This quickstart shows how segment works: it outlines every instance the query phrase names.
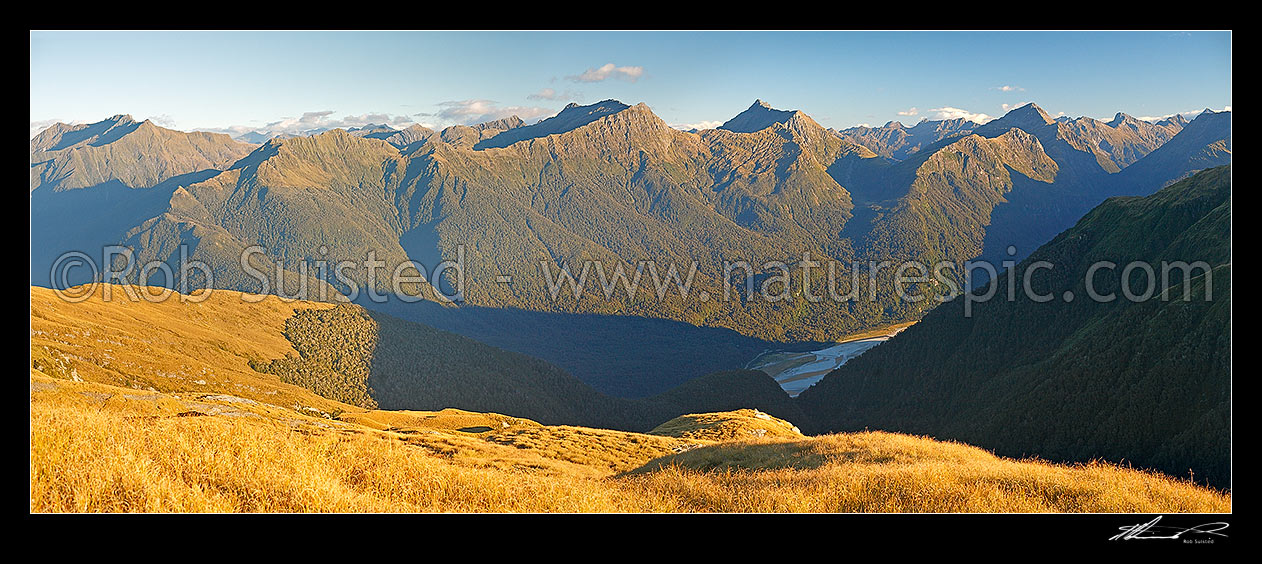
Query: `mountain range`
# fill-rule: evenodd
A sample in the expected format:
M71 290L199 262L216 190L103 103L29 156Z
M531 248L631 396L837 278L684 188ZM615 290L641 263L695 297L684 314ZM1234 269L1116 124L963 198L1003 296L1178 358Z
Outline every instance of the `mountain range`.
M907 330L840 367L796 398L813 418L803 428L815 432L878 428L964 441L1009 456L1037 456L1059 460L1088 460L1098 457L1185 476L1189 474L1218 487L1231 487L1231 168L1226 166L1205 171L1146 197L1112 197L994 281L997 297L968 307L962 298L943 304ZM1033 293L1017 291L1013 300L1003 299L1004 288L1027 281ZM1151 282L1140 268L1126 270L1136 260L1152 269Z
M155 303L108 297L102 286L83 301L67 304L49 289L32 287L32 373L66 382L88 381L140 390L288 408L346 422L360 421L364 409L389 428L422 412L456 409L510 414L547 424L646 432L681 414L753 408L793 422L810 435L877 429L966 442L1008 457L1067 462L1107 461L1188 478L1218 488L1231 489L1231 365L1230 166L1206 170L1148 196L1111 198L992 283L998 293L1013 279L1028 280L1029 291L972 303L961 297L933 309L920 322L840 367L793 399L762 371L736 370L708 374L651 397L629 400L605 395L551 363L354 305L266 298L250 304L235 292L221 290L194 304L177 298ZM1120 267L1133 261L1154 265L1186 263L1188 269L1160 275L1165 291L1128 290L1146 284L1142 272ZM496 428L468 425L462 432L481 433ZM698 354L676 343L679 356ZM565 456L589 456L585 446Z
M216 288L293 293L302 283L315 292L394 291L359 267L346 270L348 284L313 275L316 262L362 261L369 253L391 265L415 260L431 273L440 262L465 256L463 301L454 307L433 294L454 287L451 278L403 286L402 293L427 298L418 303L391 302L365 305L555 363L606 393L636 398L660 393L704 373L739 365L767 347L788 342L830 342L860 331L921 318L934 301L900 301L892 286L893 272L879 272L872 293L848 302L811 301L796 287L788 300L699 300L696 295L724 296L724 261L779 262L794 268L805 255L838 262L842 281L871 261L963 262L975 258L1022 258L1111 195L1144 195L1197 170L1230 162L1230 113L1205 113L1185 124L1178 120L1149 123L1122 115L1107 123L1089 118L1055 120L1031 103L981 126L960 120L837 132L824 128L802 111L776 110L760 100L717 129L689 133L672 128L643 105L608 100L584 106L571 104L555 116L527 126L520 118L435 131L371 126L246 144L219 134L178 132L120 115L91 125L54 125L31 140L32 284L47 285L54 259L70 249L90 252L115 242L133 249L136 259L168 261L178 284L180 253L211 266ZM577 296L566 292L551 300L543 269L578 268L592 260L633 273L645 259L686 270L697 263L689 298L670 289L660 300L652 283L607 299L592 279ZM267 273L267 289L241 269L240 256L251 245L262 245L266 254L251 264ZM682 341L701 353L682 360L674 345ZM87 281L82 272L65 283Z

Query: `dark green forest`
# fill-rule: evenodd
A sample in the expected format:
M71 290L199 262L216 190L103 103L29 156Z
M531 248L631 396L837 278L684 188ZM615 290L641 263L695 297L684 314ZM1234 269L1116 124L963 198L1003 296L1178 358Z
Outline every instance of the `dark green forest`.
M931 435L991 448L1001 455L1083 461L1102 457L1226 487L1230 486L1231 361L1230 166L1206 171L1148 197L1111 198L994 282L1000 294L994 300L973 305L972 317L965 316L963 298L941 305L908 330L836 370L796 399L809 418L799 426L816 433L871 428ZM1159 287L1163 263L1204 261L1213 270L1170 271L1168 292L1131 302L1122 292L1122 271L1134 260L1152 264ZM1054 269L1035 268L1030 278L1034 293L1055 298L1045 304L1027 298L1019 283L1035 261L1048 261ZM1101 296L1117 296L1105 304L1088 298L1085 280L1089 267L1102 260L1119 266L1095 271L1093 289ZM1142 297L1148 276L1137 267L1129 273L1132 294ZM1010 279L1018 282L1015 302L1001 299ZM1075 294L1072 302L1064 302L1065 291Z
M693 379L666 392L641 399L625 399L605 395L550 363L528 356L492 347L462 336L347 304L324 310L300 310L286 322L285 334L299 354L256 364L254 369L280 376L283 381L299 385L328 398L364 407L397 410L440 410L447 407L525 417L547 424L567 424L644 432L680 414L754 408L790 420L801 419L801 413L782 389L762 372L741 370L721 371Z

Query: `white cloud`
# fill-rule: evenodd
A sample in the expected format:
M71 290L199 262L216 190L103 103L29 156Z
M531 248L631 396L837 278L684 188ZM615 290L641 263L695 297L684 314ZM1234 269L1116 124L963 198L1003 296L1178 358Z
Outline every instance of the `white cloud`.
M1144 121L1155 122L1163 120L1174 116L1175 115L1181 115L1190 120L1203 113L1205 109L1200 109L1182 112L1178 112L1177 114L1169 114L1161 116L1143 116L1136 118ZM1228 105L1219 110L1213 110L1216 112L1228 112L1232 111L1232 105Z
M529 99L536 100L557 100L558 95L555 89L551 88L544 88L539 91L526 97Z
M169 129L177 129L176 122L173 117L167 114L162 114L148 117L147 119L157 125Z
M590 68L581 74L568 76L565 78L574 82L600 82L611 78L631 82L635 82L643 76L644 70L642 66L617 66L613 63L608 63L598 68Z
M523 120L528 121L553 114L554 110L541 107L513 106L498 106L495 101L483 99L469 99L457 101L447 101L439 103L439 111L431 114L417 114L422 117L436 117L440 123L449 125L454 124L463 124L470 125L505 118L516 115Z
M273 132L296 133L318 129L326 129L362 127L371 124L384 124L395 127L411 125L414 121L411 117L404 115L393 116L385 113L369 113L358 115L349 115L338 118L330 117L336 112L325 110L326 111L306 112L299 118L287 118L274 122L268 123L264 128Z
M912 107L907 110L897 112L897 115L904 116L915 116L919 114L919 110L915 107Z
M723 124L723 121L704 120L696 123L678 124L670 124L673 128L685 131L696 129L697 130L701 130L714 129Z
M927 110L934 113L934 119L941 120L964 118L979 124L985 123L996 118L983 113L977 113L962 109L953 107L943 107Z
M329 116L335 113L331 110L325 110L319 111L304 112L299 118L287 117L267 124L265 128L273 132L290 133L300 133L303 131L327 126Z
M302 135L325 130L341 128L346 129L362 127L371 124L384 124L401 130L417 122L412 117L405 115L392 115L384 113L370 113L333 117L335 112L331 110L305 112L298 117L286 117L261 125L233 125L225 127L198 129L202 131L225 133L235 136L254 131L259 131L272 135L283 134Z
M560 101L581 101L583 98L583 94L568 90L560 92L552 88L543 88L537 92L527 96L527 99L533 100Z
M992 90L997 90L1003 92L1021 92L1025 91L1025 88L1019 86L1011 85L1002 85L1004 86L993 87Z
M73 121L69 122L65 122L60 119L48 119L44 120L30 121L30 138L32 139L45 129L57 123L62 122L72 124L78 123Z
M1004 112L1007 112L1025 105L1033 103L1029 101L1024 102L1009 104L1005 103L1000 105ZM1063 112L1060 114L1063 115Z
M437 111L410 115L381 113L367 113L356 115L337 116L333 110L309 111L295 117L287 117L269 122L264 125L233 125L225 127L199 129L203 131L226 133L235 137L249 132L258 131L270 135L284 134L305 135L338 128L348 129L381 124L387 125L396 129L404 129L415 124L435 129L458 124L476 124L516 115L526 121L553 114L555 110L539 107L513 106L500 106L492 100L477 99L448 101L437 104Z

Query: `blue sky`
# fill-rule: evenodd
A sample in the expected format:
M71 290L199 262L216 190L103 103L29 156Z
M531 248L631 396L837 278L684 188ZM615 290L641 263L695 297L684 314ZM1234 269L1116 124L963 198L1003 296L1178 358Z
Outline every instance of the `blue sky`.
M645 102L670 125L716 126L761 98L778 108L803 110L825 126L836 127L959 116L998 117L1008 108L1033 100L1053 115L1111 117L1117 110L1148 118L1231 105L1231 32L1151 32L253 32L31 32L31 133L50 121L91 122L122 112L182 130L285 130L370 123L443 125L474 122L517 114L530 122L555 113L571 100L585 104L613 97L628 103Z

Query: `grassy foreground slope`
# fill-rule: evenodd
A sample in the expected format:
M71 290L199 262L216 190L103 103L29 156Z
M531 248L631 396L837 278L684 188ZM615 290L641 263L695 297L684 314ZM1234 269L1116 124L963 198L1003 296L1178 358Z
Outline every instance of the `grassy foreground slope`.
M30 499L33 512L763 512L974 511L1229 512L1231 496L1176 480L1104 464L1071 467L999 458L975 447L889 433L858 433L809 438L785 432L792 425L750 412L706 415L669 423L675 434L701 434L723 426L719 435L679 437L538 424L513 417L465 412L370 412L330 419L225 394L161 393L51 377L31 371Z
M473 411L508 413L546 423L646 431L682 413L757 408L779 417L798 418L801 414L782 389L762 372L742 370L718 372L696 378L656 396L631 400L604 395L556 366L533 357L492 347L468 338L347 304L291 301L224 290L213 290L204 301L172 293L166 300L151 302L144 298L161 289L102 285L78 303L62 302L53 290L31 287L33 368L54 376L153 391L220 391L249 399L326 413L342 413L365 409L432 410L459 408Z
M32 369L52 377L80 381L90 381L131 389L170 392L219 392L273 404L329 412L346 406L252 369L250 363L297 353L284 335L285 321L300 310L330 308L332 304L309 302L285 302L275 297L266 297L257 303L244 304L239 293L213 291L202 302L181 302L178 294L162 302L145 301L140 288L102 285L78 304L62 301L51 289L31 287L31 347ZM131 291L138 301L132 301L127 293Z
M793 424L756 409L683 415L643 433L570 425L545 425L520 415L460 410L383 410L340 402L251 367L300 354L286 336L286 323L302 312L335 312L336 306L270 299L244 306L235 292L215 292L203 303L106 301L62 302L45 289L32 288L30 443L30 497L32 512L166 511L261 512L396 511L454 512L895 511L1102 511L1135 512L1230 511L1230 495L1161 476L1104 464L1069 466L999 458L978 448L897 434L865 433L805 437ZM687 410L706 389L679 389L661 403ZM721 389L749 372L698 378L698 384Z

